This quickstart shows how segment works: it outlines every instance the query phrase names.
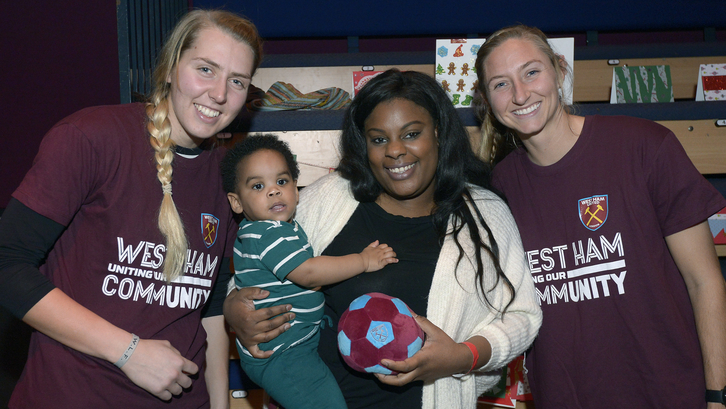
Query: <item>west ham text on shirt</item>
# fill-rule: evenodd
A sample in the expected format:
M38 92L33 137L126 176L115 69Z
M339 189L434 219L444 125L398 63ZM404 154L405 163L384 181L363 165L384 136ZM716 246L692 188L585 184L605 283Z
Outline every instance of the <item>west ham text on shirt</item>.
M590 238L573 242L570 247L566 244L527 252L527 257L531 273L536 285L540 303L553 304L560 302L579 302L617 295L625 294L626 266L622 238L619 231L610 241L603 234L596 238Z
M125 245L122 237L118 237L118 263L108 263L108 274L103 281L102 290L105 296L117 296L123 300L141 301L150 304L154 303L171 308L180 308L195 309L206 302L209 297L213 283L212 279L215 273L218 262L218 257L210 258L209 254L188 249L183 275L168 283L161 269L166 251L165 245L142 241L135 245Z

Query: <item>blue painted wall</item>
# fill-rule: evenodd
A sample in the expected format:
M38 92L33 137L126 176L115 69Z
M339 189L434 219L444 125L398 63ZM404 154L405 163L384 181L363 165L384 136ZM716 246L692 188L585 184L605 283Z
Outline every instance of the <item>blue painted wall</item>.
M416 35L491 33L504 26L520 23L536 26L546 32L553 32L625 30L630 31L697 28L726 26L726 0L659 0L582 0L578 1L564 0L537 1L529 0L490 1L482 0L460 0L452 2L437 0L342 1L338 0L277 1L261 0L194 0L194 7L222 7L242 13L256 23L263 37L407 36Z

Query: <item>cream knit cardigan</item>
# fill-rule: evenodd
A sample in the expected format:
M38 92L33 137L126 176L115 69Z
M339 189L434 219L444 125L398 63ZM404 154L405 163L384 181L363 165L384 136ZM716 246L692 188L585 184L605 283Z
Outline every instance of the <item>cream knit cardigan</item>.
M466 231L460 232L459 239L467 254L455 269L459 252L451 235L445 238L435 270L429 295L426 317L450 336L455 342L462 342L475 335L484 336L492 345L492 354L489 362L470 375L445 377L424 385L422 408L476 408L476 398L497 383L500 375L497 370L522 353L534 340L542 321L542 313L536 298L533 282L526 265L520 236L510 211L504 202L489 191L470 185L469 189L476 204L493 234L499 247L501 267L516 290L516 297L503 317L496 314L481 300L474 282L476 268L472 244ZM350 190L348 181L335 172L302 189L296 219L306 231L317 257L328 246L346 224L358 205ZM509 299L509 294L501 282L487 296L492 304L501 309ZM487 288L491 288L495 276L493 266L488 257L484 255ZM386 243L395 248L396 243Z

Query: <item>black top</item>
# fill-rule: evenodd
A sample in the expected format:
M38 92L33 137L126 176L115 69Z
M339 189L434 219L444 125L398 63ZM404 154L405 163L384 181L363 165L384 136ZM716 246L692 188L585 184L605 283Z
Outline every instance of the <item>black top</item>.
M324 255L337 256L360 252L366 246L376 240L391 246L396 253L400 263L391 264L376 272L364 273L343 282L323 288L326 300L325 314L332 319L332 328L325 326L321 333L319 351L322 358L331 369L342 390L349 408L420 408L423 382L415 382L402 387L394 387L382 384L373 375L360 373L349 368L341 358L337 348L337 324L339 316L347 309L351 301L361 295L371 292L379 292L402 299L416 314L426 315L427 299L441 246L431 217L408 218L388 214L375 203L361 203L342 230L325 250Z

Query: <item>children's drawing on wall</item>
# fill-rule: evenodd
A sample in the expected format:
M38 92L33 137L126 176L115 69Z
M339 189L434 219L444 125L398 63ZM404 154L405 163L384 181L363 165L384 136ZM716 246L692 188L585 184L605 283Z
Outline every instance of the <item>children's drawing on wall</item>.
M721 101L726 100L726 64L701 64L699 68L699 74L696 98L697 101Z
M476 91L476 72L474 67L478 50L484 39L447 39L436 41L437 51L435 77L447 93L455 107L471 107Z
M659 65L655 66L632 66L614 67L613 72L613 79L611 95L611 103L642 103L673 102L674 100L670 68L668 65Z
M475 64L478 50L485 40L482 38L476 39L440 39L436 41L436 53L435 78L447 93L455 107L471 107L477 95L477 89L478 85ZM571 68L573 67L574 51L574 38L559 38L548 40L557 53L563 56ZM568 81L565 85L565 99L568 104L572 104L572 84L568 77Z

